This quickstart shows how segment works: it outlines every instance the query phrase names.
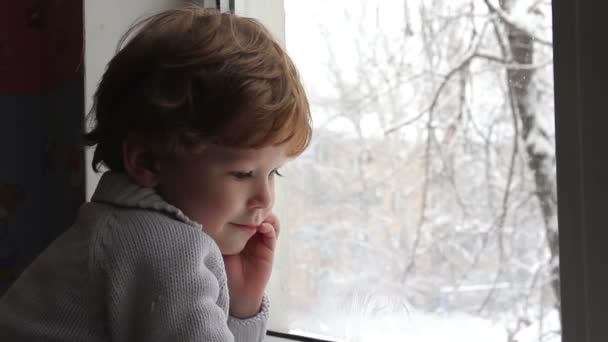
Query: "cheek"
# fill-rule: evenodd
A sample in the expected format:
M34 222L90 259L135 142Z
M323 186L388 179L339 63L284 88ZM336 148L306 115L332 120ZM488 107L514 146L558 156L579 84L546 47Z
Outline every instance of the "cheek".
M234 214L240 209L239 195L238 197L239 189L232 184L223 183L220 181L209 185L201 199L204 204L206 214L214 217L217 219L225 218L225 216Z
M189 214L186 214L197 222L201 224L208 233L213 233L222 227L230 218L231 211L228 202L223 201L219 198L211 196L198 196L189 202Z
M270 188L271 200L271 206L274 206L276 198L275 186L275 182L273 179L270 184Z

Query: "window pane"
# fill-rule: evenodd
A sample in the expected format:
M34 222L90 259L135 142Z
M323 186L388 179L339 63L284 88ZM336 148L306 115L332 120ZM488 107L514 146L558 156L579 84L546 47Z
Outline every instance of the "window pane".
M301 72L311 102L315 131L311 149L285 169L280 200L289 248L285 254L290 268L280 269L285 292L279 304L289 332L325 336L348 341L560 341L557 218L555 175L551 9L551 1L515 0L485 1L471 0L397 1L364 0L318 1L285 0L287 48Z

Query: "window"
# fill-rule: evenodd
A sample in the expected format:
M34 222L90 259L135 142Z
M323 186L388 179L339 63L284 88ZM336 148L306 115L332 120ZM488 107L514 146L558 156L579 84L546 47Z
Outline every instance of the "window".
M284 1L286 46L300 70L312 104L316 135L309 151L287 168L278 209L286 227L273 284L273 316L270 329L301 335L347 341L457 340L476 341L561 341L559 264L557 218L551 5L549 1L411 1Z
M605 195L608 191L606 179L608 164L603 146L607 145L605 130L608 118L605 114L605 81L608 77L605 62L608 58L602 50L605 32L605 2L576 0L556 0L551 3L554 9L555 60L555 102L557 142L557 170L559 205L561 275L560 284L562 293L561 308L563 318L562 335L565 342L602 342L608 340L605 326L605 309L608 305L608 288L604 261L608 259L608 250L605 246L608 237ZM290 332L292 336L268 337L269 342L287 339L307 340L297 334L337 340L340 336L331 336L332 327L330 320L319 320L317 325L293 325L294 316L314 313L297 314L293 298L298 295L291 286L294 282L292 271L301 272L302 263L294 262L289 256L298 255L301 241L284 237L302 233L294 216L301 215L291 209L288 201L279 203L284 230L280 243L273 280L270 289L273 305L269 327L272 335L282 335L276 332ZM97 6L85 6L85 22L88 41L96 41L92 48L108 43L102 50L110 54L121 31L138 16L150 9L150 3L137 2L121 9L120 23L124 26L104 32L96 19L116 18L117 11L111 5L100 15ZM287 20L287 47L293 52L295 42L291 42L294 24L290 21L299 15L283 7L283 0L261 1L234 0L237 13L257 17L263 21L281 40L285 40L284 20ZM400 188L389 195L381 192L368 194L372 203L379 197L387 202L386 210L402 213L405 218L415 216L416 206L408 205L407 197L399 195L405 191ZM91 50L87 44L85 60L87 71L87 100L91 95L91 90L109 57ZM298 1L309 7L304 10L328 11L341 5L343 9L356 11L361 1L320 3L312 1ZM316 172L293 165L282 185L281 194L284 200L295 195L292 190L298 188L288 184L301 172ZM456 73L436 106L446 106L458 96L459 75ZM423 331L414 329L434 321L414 320L418 313L410 302L405 302L407 313L405 324L409 324L409 334ZM453 310L455 285L446 285L439 291L437 305ZM315 165L332 161L331 148L317 149L303 161L314 159ZM462 298L486 291L481 283L458 288ZM408 11L413 16L421 16L420 6L424 1L407 1ZM440 75L458 65L458 56L450 56L450 63L434 70ZM367 7L404 5L403 1L369 2L364 3ZM309 29L321 19L306 17L301 13L306 22L295 29ZM459 129L449 134L445 127L432 127L436 132L459 139ZM300 66L301 57L294 56L302 72L308 87L314 86L304 67ZM501 281L494 285L496 293L508 293L509 287ZM476 11L487 8L486 1L470 1ZM337 253L333 249L343 248L339 243L328 244L325 253ZM430 11L434 15L449 23L451 17L442 12ZM434 2L457 7L461 0L453 2L445 0ZM380 332L370 337L374 341L387 341ZM444 325L429 325L427 331L446 329ZM95 178L90 171L87 175L91 190L95 182ZM441 311L435 319L449 316L451 311ZM525 331L534 333L541 325L533 325ZM377 261L371 265L378 269L387 265ZM312 98L323 91L314 89L309 91ZM472 240L466 247L472 250L477 247ZM555 300L551 290L547 290L548 300ZM344 35L344 40L356 35L354 31ZM412 340L432 341L419 335ZM460 162L461 155L455 155L451 162ZM311 299L308 308L314 308L318 303ZM547 10L548 2L537 2ZM339 121L330 128L340 130ZM545 20L549 20L551 14L544 11ZM327 191L321 191L318 196L328 196ZM445 29L440 25L432 29L439 31ZM476 330L479 326L469 325L469 330ZM167 4L162 0L156 0L154 4ZM488 0L490 4L498 5L499 1ZM430 87L415 90L430 92ZM453 341L461 336L454 335L448 340ZM361 284L354 284L353 289L362 288ZM465 39L452 34L451 39ZM488 341L505 341L505 339L488 339ZM374 153L363 154L373 159ZM333 204L327 199L319 203ZM546 336L559 337L552 332ZM479 179L471 177L471 184ZM88 2L84 5L93 5L98 3ZM429 262L441 261L440 257ZM329 79L334 75L322 75ZM415 173L407 178L416 178ZM548 52L544 44L541 48ZM318 65L320 70L326 66ZM343 15L337 14L339 20Z

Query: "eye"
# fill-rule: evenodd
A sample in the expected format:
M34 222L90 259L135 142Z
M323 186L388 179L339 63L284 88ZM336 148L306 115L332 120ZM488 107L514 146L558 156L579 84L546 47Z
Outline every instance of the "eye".
M243 172L245 171L232 171L228 173L230 174L230 175L240 180L251 178L253 175L253 171Z
M276 175L280 177L284 177L283 176L279 171L279 169L274 169L270 174L270 176Z

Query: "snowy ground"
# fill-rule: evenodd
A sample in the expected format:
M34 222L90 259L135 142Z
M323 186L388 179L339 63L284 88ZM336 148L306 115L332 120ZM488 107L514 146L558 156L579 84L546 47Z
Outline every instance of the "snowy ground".
M335 341L354 342L396 342L413 341L436 342L507 342L507 332L504 325L464 314L449 314L441 317L427 314L409 314L407 321L401 317L392 319L387 317L379 318L356 319L350 318L347 323L343 322L341 332L331 328L330 321L337 322L341 320L329 317L324 323L316 319L305 319L299 320L300 329L292 329L289 333ZM516 342L561 342L560 334L552 333L545 333L545 337L540 341L538 337L541 326L537 322L520 331L516 336ZM559 331L559 315L555 311L546 316L542 327L542 331ZM316 324L315 332L301 328L306 320L310 324Z

